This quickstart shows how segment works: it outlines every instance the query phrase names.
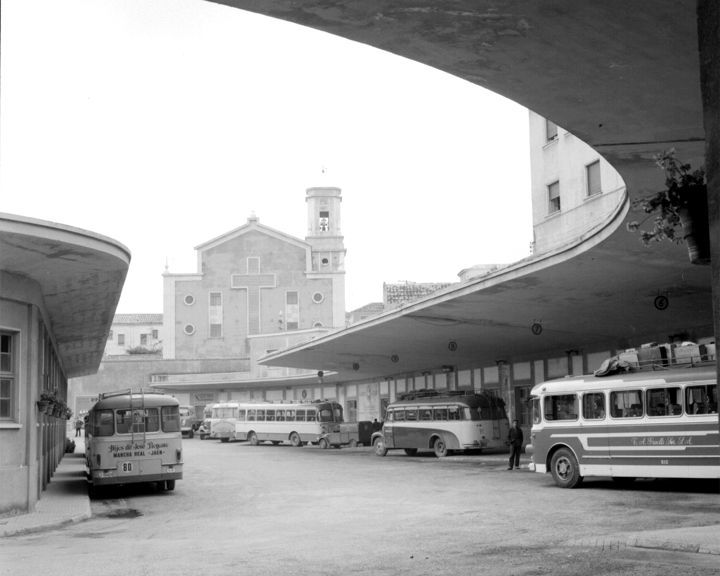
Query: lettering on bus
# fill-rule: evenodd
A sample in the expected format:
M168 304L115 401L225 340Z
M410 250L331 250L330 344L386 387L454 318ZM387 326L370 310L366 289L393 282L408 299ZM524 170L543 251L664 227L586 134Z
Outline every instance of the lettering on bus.
M692 446L692 437L681 436L675 437L670 437L644 437L640 438L636 437L631 438L632 445L637 446Z
M142 443L129 443L124 445L116 444L109 444L110 455L115 458L137 456L146 456L161 455L166 453L166 449L170 446L167 442L154 442L150 441L146 444Z

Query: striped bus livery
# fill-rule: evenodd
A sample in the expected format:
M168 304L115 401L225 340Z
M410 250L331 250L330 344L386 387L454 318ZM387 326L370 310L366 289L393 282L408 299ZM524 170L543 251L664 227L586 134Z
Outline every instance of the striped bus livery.
M600 377L588 375L545 382L534 387L531 393L533 405L533 424L526 452L532 456L532 466L538 474L550 471L557 486L568 488L579 486L585 476L609 476L618 481L632 482L637 478L720 478L720 435L718 431L718 387L714 362L682 368L628 372Z

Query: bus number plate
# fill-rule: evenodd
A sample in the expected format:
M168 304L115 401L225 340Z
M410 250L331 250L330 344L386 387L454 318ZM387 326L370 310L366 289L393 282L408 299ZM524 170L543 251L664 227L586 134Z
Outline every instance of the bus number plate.
M122 465L122 471L125 472L131 472L133 468L132 462L123 462Z
M171 466L167 468L167 472L169 473L173 473L175 472L174 467Z

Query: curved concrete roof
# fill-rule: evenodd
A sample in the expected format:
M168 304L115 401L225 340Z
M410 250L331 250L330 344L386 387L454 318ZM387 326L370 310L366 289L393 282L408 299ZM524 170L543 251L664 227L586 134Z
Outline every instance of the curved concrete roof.
M663 176L652 156L674 146L680 158L696 167L704 163L705 149L696 4L665 0L605 0L598 2L515 0L479 0L471 5L436 1L412 2L351 0L347 1L222 0L218 3L286 20L351 39L433 66L509 98L550 119L594 147L621 173L631 199L662 188ZM656 334L660 340L681 329L712 329L711 268L689 265L686 248L665 242L645 249L636 236L625 231L625 221L638 219L628 213L627 197L603 227L556 251L524 261L493 275L474 280L433 297L269 357L264 363L303 368L319 367L336 371L345 379L380 376L445 365L484 365L506 356L587 347L610 340L625 340L632 345L640 335ZM671 305L662 312L653 306L655 296L667 295ZM537 337L529 328L536 321L544 327ZM454 353L446 346L451 340L459 345ZM352 371L354 361L361 369Z
M100 364L110 328L128 270L131 257L130 251L122 244L110 238L84 230L51 222L9 214L0 213L0 270L28 278L39 284L60 360L68 378L96 373Z

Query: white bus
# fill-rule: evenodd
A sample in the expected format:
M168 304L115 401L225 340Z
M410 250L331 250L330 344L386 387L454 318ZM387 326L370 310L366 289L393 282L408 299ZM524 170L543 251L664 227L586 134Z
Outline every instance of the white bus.
M403 449L408 456L413 456L420 450L433 450L438 458L442 458L455 450L479 452L487 448L502 448L509 432L509 424L503 399L482 392L466 391L438 392L434 390L418 390L404 395L388 406L382 430L373 434L372 441L376 455L385 456L390 449Z
M261 442L269 441L276 445L286 441L296 448L309 443L318 442L320 436L327 432L329 423L343 422L343 409L339 403L328 401L316 401L311 403L256 403L238 404L235 425L235 439L242 441L248 441L253 445L257 445Z
M235 422L237 418L238 403L228 402L222 402L212 406L211 416L208 421L210 426L209 432L206 436L213 439L219 439L223 442L228 442L230 439L235 437Z
M543 473L550 471L556 484L564 489L579 486L585 476L608 476L617 481L631 482L638 478L720 478L720 436L718 432L718 387L714 363L704 365L655 370L638 370L599 377L592 375L572 377L541 383L532 389L533 419L530 444L526 448L536 472Z

